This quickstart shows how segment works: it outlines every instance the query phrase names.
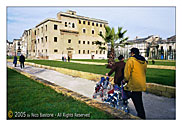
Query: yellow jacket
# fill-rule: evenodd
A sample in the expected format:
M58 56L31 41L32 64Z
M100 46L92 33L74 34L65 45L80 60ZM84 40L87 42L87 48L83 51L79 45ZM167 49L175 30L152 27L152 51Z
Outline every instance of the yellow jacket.
M124 75L125 81L128 81L128 83L124 88L125 90L132 91L146 91L146 74L147 64L144 58L145 57L139 56L133 56L135 57L130 57L127 61L125 66Z

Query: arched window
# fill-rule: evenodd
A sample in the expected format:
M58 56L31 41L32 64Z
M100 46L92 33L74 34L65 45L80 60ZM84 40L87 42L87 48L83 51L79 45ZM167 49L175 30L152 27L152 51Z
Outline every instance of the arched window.
M72 24L72 28L75 28L75 24L73 22Z

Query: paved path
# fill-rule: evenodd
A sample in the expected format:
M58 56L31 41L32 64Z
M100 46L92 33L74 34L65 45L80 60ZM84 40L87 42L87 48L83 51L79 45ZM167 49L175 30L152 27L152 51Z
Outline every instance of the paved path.
M66 75L63 74L55 71L42 68L35 67L29 66L26 65L24 69L21 70L23 71L38 77L54 83L61 86L71 90L79 93L85 96L92 98L93 93L96 82L90 80L79 78L74 77ZM176 99L172 98L161 97L151 94L147 93L143 93L143 100L147 119L175 119L176 117ZM131 114L136 115L136 112L133 104L131 100L129 100L129 104L130 112ZM13 64L9 62L8 61L7 65L13 66ZM20 69L20 67L16 67L16 69Z

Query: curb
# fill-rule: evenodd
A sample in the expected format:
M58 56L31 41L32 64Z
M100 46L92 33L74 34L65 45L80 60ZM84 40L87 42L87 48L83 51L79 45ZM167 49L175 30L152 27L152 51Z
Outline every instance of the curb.
M46 86L48 86L53 89L58 93L62 93L63 95L70 96L75 99L83 102L90 106L97 108L107 113L112 115L114 118L119 119L127 119L140 120L140 118L133 115L129 113L130 114L125 113L124 111L113 108L109 106L109 105L99 101L89 98L78 93L73 91L57 85L53 83L40 78L34 76L30 74L14 68L15 67L8 66L8 68L12 69L27 77L40 83Z

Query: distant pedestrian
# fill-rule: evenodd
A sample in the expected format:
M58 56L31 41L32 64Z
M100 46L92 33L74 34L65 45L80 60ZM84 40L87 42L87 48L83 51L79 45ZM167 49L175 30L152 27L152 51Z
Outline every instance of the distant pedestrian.
M62 61L64 61L64 56L62 56Z
M24 66L25 58L23 54L22 53L19 59L21 69L25 67Z
M16 67L17 63L17 56L15 54L13 61L14 67Z
M64 58L64 62L66 62L66 55Z
M145 58L143 56L139 55L139 49L137 48L132 48L131 51L131 56L127 61L125 66L124 75L124 79L123 84L124 82L128 82L128 83L124 88L124 89L130 96L134 104L135 108L137 112L137 114L140 118L145 119L145 112L142 99L142 91L146 91L146 74L147 64Z
M70 56L68 56L68 62L70 62Z

